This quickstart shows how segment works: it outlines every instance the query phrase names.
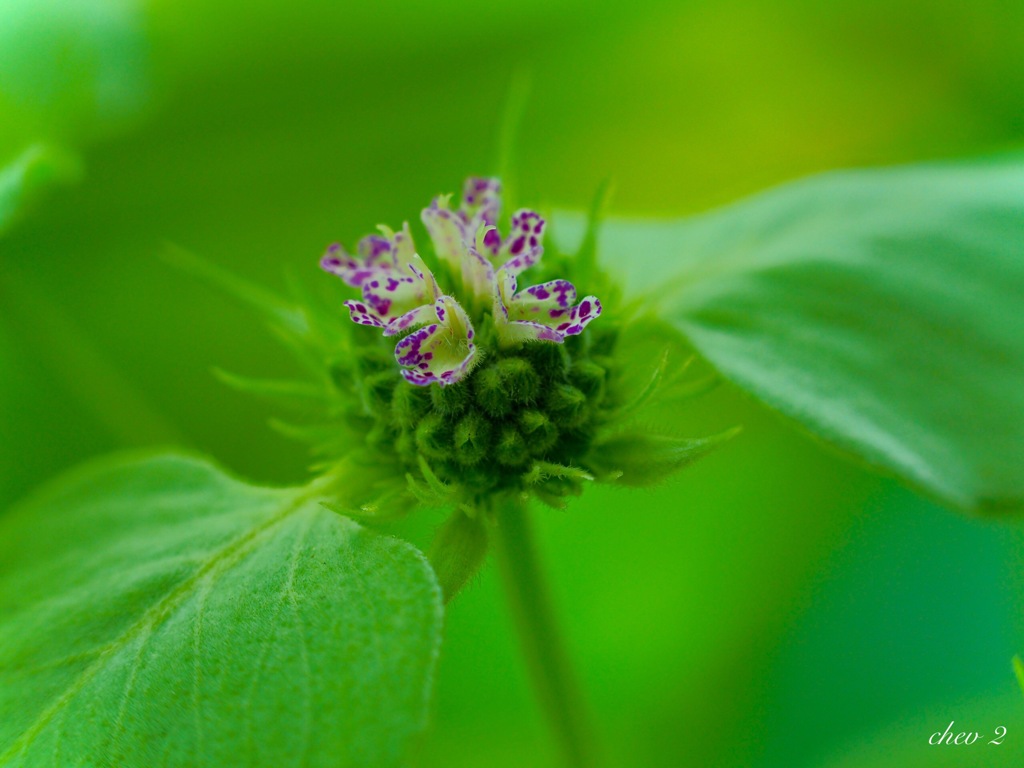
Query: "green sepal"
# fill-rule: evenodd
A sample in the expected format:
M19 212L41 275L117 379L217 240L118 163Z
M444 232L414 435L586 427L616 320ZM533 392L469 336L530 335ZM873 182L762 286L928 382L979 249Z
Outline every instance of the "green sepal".
M485 561L488 545L488 536L486 527L479 516L467 514L464 510L456 510L437 531L428 554L429 559L442 590L445 602L452 600L476 574Z
M261 398L294 407L322 407L329 401L329 393L324 387L308 381L256 379L235 374L219 368L212 368L215 377L228 386L240 392L257 396Z
M597 473L598 479L606 482L613 481L630 487L645 487L659 483L674 473L703 457L739 433L742 428L737 427L715 435L702 438L677 438L639 433L621 433L595 442L586 462Z

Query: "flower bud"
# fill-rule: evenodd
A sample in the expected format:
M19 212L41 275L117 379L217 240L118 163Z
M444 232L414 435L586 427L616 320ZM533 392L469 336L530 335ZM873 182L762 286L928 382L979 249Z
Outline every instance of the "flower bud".
M574 361L569 371L568 377L571 383L591 399L601 399L604 393L606 377L606 369L592 360L583 359Z
M555 414L560 425L570 429L576 428L585 423L589 415L587 411L587 396L579 389L567 384L557 384L549 390L546 400L547 408Z
M454 432L454 443L456 460L462 465L472 465L477 463L485 457L490 447L490 441L492 429L489 421L477 412L471 412L456 425Z
M512 402L504 386L501 374L497 367L492 365L476 372L472 381L477 403L487 414L493 417L501 417L506 415L511 411Z
M538 398L541 388L541 381L532 364L526 359L519 357L511 357L499 361L494 367L498 370L503 385L512 403L518 405L532 404Z
M515 427L507 425L501 428L495 447L495 455L499 463L508 466L518 467L526 463L529 458L529 452L527 444L522 435Z
M424 415L430 410L431 400L424 389L408 386L396 386L393 391L391 404L392 412L392 419L402 428L408 430L414 429Z
M544 381L551 381L562 376L569 363L569 355L564 345L539 343L526 344L518 354L532 363L535 370Z
M498 361L477 372L474 382L474 387L478 404L492 417L502 417L513 411L517 406L532 403L538 398L541 388L541 380L530 361L520 357L509 357Z
M385 414L389 412L397 381L393 371L381 371L370 375L363 379L361 392L363 404L368 412L375 415Z
M526 410L521 413L518 420L521 432L529 446L530 453L535 456L543 455L556 444L559 436L558 428L545 413L537 410Z
M415 439L416 446L421 454L428 459L444 460L449 458L451 453L451 432L449 424L441 414L435 413L430 413L421 420L416 428Z
M472 393L468 387L455 386L451 387L430 387L430 399L434 410L448 416L458 416L464 412L472 400Z

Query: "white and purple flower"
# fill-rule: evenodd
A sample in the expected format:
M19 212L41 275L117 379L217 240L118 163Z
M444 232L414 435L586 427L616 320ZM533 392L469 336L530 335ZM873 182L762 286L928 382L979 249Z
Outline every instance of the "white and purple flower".
M349 255L340 244L333 244L321 260L321 268L338 276L349 285L362 291L362 301L345 301L354 322L375 327L386 328L409 312L436 299L441 293L432 273L416 252L407 223L398 234L385 227L379 227L383 235L368 235L361 240L357 248L357 256Z
M444 386L457 382L464 378L475 363L476 347L473 341L474 332L468 316L459 304L451 296L442 296L431 306L425 307L433 317L428 317L426 312L418 322L429 323L403 338L395 348L396 359L402 365L407 367L400 372L406 380L415 385L425 386L434 383Z
M464 303L481 318L490 311L500 347L534 341L563 342L567 336L577 335L602 312L598 298L589 295L577 303L575 286L565 280L554 280L517 291L517 276L540 261L546 220L534 211L524 209L514 213L510 232L503 239L495 227L500 213L500 184L495 178L471 177L465 181L460 207L452 209L449 196L437 196L421 216L439 259L461 283ZM381 226L381 234L364 237L354 257L338 245L331 246L320 265L362 293L362 301L346 301L354 322L383 329L385 337L418 328L398 342L395 353L404 377L413 384L446 386L462 380L470 373L477 359L474 329L467 312L455 297L441 291L434 276L416 252L407 223L398 233Z

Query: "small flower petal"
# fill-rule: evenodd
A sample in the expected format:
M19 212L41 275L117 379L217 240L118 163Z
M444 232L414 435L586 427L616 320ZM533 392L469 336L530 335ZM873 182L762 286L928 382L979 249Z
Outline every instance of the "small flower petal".
M358 245L358 257L350 256L341 245L333 244L320 262L323 269L338 276L350 286L361 289L362 302L347 303L354 322L383 328L399 317L422 305L430 305L441 293L434 276L416 253L407 222L397 233L384 226L379 227L382 234L365 236Z
M389 265L394 263L394 250L391 238L386 235L379 235L371 234L362 238L358 244L357 252L366 267Z
M588 296L576 305L572 305L576 298L576 288L567 280L554 280L518 291L516 277L504 270L498 272L493 314L501 342L506 345L528 340L543 340L561 343L566 336L577 335L594 319L601 314L601 303L593 296Z
M394 336L410 328L429 322L435 317L433 304L425 304L409 311L402 315L390 321L384 331L384 336Z
M560 322L555 326L557 331L567 336L580 334L587 325L601 314L602 306L599 300L593 296L587 296L577 305L565 310L558 310L552 313L552 318Z
M415 247L409 227L409 223L405 221L400 232L392 233L382 226L381 229L391 236L392 241L394 244L396 258L399 264L410 263L416 256Z
M414 306L422 303L422 294L412 277L382 277L378 279L374 279L365 284L363 288L363 299L376 310L379 315L390 320L402 313L401 309L392 310L394 305L399 304L403 307L410 304Z
M343 303L349 310L352 321L358 324L376 327L384 328L386 324L376 311L362 302L353 300L349 300Z
M536 211L522 209L513 216L511 230L503 242L497 258L501 263L501 269L512 275L517 275L538 263L543 253L543 238L546 222Z
M511 297L509 309L513 319L533 319L531 316L558 310L564 310L570 308L576 300L576 289L569 281L558 279L527 288Z
M320 264L322 269L341 278L347 284L358 289L380 271L377 266L368 266L363 262L352 257L341 245L336 243L330 246L321 260Z
M476 221L486 226L494 226L500 214L501 202L500 194L501 188L499 179L491 177L469 177L464 181L461 211L465 222L471 224ZM472 226L469 231L474 234L478 227Z
M455 274L461 273L461 263L466 253L468 235L466 223L461 215L450 207L450 195L435 197L430 206L422 211L421 219L433 243L438 257L450 267Z

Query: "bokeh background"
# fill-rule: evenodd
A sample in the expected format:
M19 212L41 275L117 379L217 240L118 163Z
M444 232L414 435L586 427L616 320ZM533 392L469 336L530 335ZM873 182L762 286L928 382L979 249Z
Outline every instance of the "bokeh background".
M532 85L517 146L522 197L547 208L583 208L602 179L615 181L612 213L687 215L812 171L997 152L1024 144L1024 3L981 0L675 2L594 0L201 2L197 0L0 0L0 169L39 142L78 159L77 169L0 234L0 507L70 465L104 451L163 443L198 450L257 482L293 482L305 476L306 455L267 427L270 408L218 384L210 367L273 378L294 372L293 364L251 312L159 258L171 243L274 289L283 289L287 270L314 284L319 253L332 240L351 242L378 223L413 219L435 193L457 190L465 174L493 172L503 104L516 71L528 71ZM539 513L544 555L607 758L622 766L1017 766L1024 755L1024 700L1012 677L1010 658L1024 647L1020 527L945 511L837 456L726 386L689 407L694 434L742 422L743 436L663 489L636 493L596 490L564 511ZM424 767L556 765L556 755L530 693L495 576L489 567L450 608L431 729L417 757ZM1002 746L928 747L928 736L955 720L959 731L1010 730ZM426 512L400 531L423 545L441 517Z

